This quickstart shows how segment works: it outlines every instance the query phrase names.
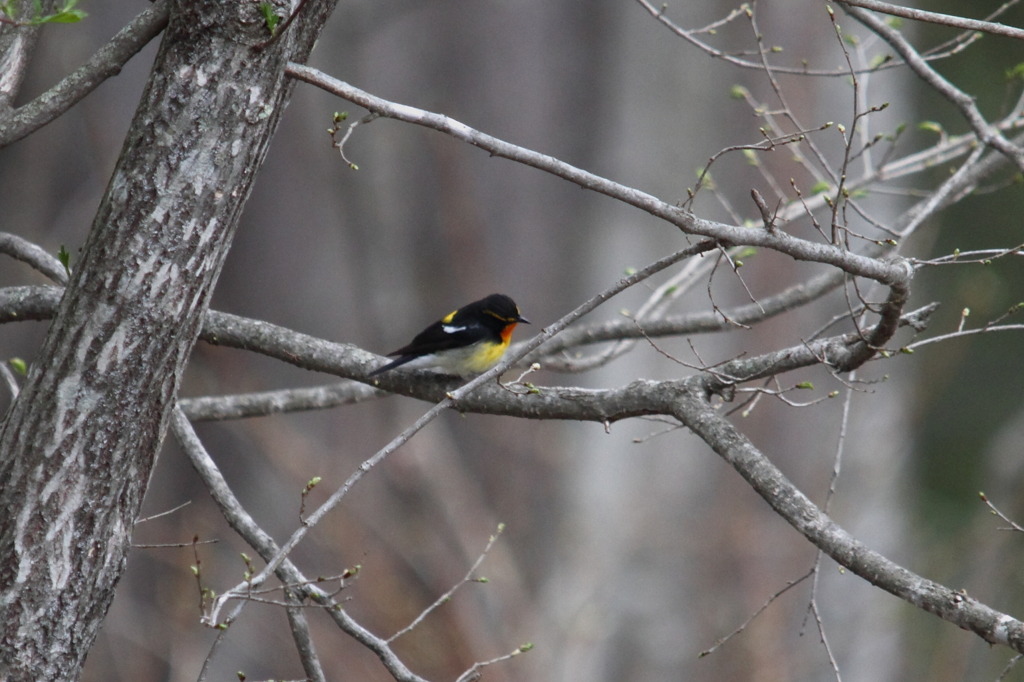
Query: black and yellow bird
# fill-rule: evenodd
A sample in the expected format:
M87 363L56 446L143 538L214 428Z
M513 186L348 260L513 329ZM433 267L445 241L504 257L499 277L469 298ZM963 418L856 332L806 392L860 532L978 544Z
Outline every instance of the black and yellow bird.
M520 313L518 307L510 297L500 294L493 294L456 310L423 330L407 345L389 354L397 359L369 373L370 377L401 366L411 369L437 368L445 373L460 376L479 374L491 368L501 359L509 345L513 329L520 323L530 324Z

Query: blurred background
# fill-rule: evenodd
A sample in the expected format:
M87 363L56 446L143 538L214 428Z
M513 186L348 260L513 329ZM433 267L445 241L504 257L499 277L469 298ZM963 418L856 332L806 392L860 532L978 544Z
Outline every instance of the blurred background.
M465 668L532 642L535 650L484 671L485 680L657 682L671 680L807 680L835 678L810 610L811 582L795 586L713 655L697 656L746 621L770 596L811 569L817 554L697 438L641 419L604 426L445 414L368 476L292 555L306 575L333 575L358 564L362 571L345 593L349 612L377 635L395 633L462 577L501 522L507 528L479 571L490 582L470 585L395 646L411 669L431 680L454 679ZM299 83L251 197L212 306L384 354L442 314L492 292L508 293L535 324L515 333L522 341L623 275L687 244L680 232L636 210L422 128L382 119L356 129L345 150L358 172L343 163L326 134L334 111L366 112ZM730 90L740 84L770 107L779 107L763 72L737 69L688 46L635 2L490 2L341 0L310 64L383 98L449 115L467 125L672 201L684 200L708 158L727 146L759 142L761 120ZM1024 521L1024 423L1022 335L1008 332L957 340L864 368L853 400L832 516L859 539L903 565L1016 616L1024 612L1023 538L1004 531L977 497L981 489L1010 516ZM313 476L324 477L306 505L322 502L358 465L426 410L425 403L395 397L318 413L198 425L198 433L249 512L280 541L297 526L302 487ZM64 117L0 153L0 229L73 254L83 243L152 63L156 42ZM844 681L996 679L1013 656L889 596L823 558L816 595L825 634ZM83 679L194 681L216 633L200 626L192 549L135 549ZM180 451L168 442L153 476L143 514L189 506L136 528L138 544L220 540L199 550L204 585L221 592L241 579L243 543L231 534ZM823 504L834 465L842 410L840 398L800 409L766 398L736 423L815 503ZM1017 262L998 261L991 266L936 269L917 277L911 307L942 301L929 333L952 332L966 306L976 327L1024 299L1024 273ZM973 197L929 222L903 251L919 257L1023 243L1024 196L1017 187ZM209 680L301 678L282 609L252 604L215 657ZM823 4L787 0L759 5L758 28L780 64L833 70L845 63ZM146 4L86 2L84 23L46 28L21 101L36 96L80 64ZM253 354L199 344L182 389L183 397L265 390L332 382ZM906 122L902 154L935 142L917 123L935 120L953 134L966 131L953 109L899 69L863 79L871 105L893 104L869 121L873 131L890 133ZM1005 76L1021 59L1021 43L989 36L937 67L976 97L990 121L1012 108L1021 86ZM847 307L841 293L748 330L690 339L705 363L797 344ZM756 219L750 188L774 199L761 174L736 152L712 167L717 196L705 189L694 204L700 217L731 222L725 202L744 219ZM536 385L618 386L638 377L671 379L692 371L641 343L634 352L592 373L531 375ZM807 128L850 120L852 95L847 79L779 78L789 104ZM329 680L389 680L376 658L313 611L309 613ZM744 280L756 296L766 296L821 270L767 254L745 258ZM26 323L0 327L0 357L32 359L47 325ZM733 5L707 2L669 4L666 14L683 27L698 28L727 15ZM729 53L754 51L751 24L741 19L704 38ZM635 310L669 273L598 308L592 322ZM750 301L736 279L720 268L711 290L719 306ZM781 179L813 184L783 149L760 157ZM0 286L43 282L42 276L9 259L0 259ZM817 369L783 379L814 382L804 401L845 387ZM919 48L951 38L951 30L902 25ZM703 282L680 300L677 311L712 309ZM892 220L910 199L868 198L877 215ZM657 344L678 359L698 363L685 339ZM833 163L842 158L835 130L816 138ZM947 170L903 182L904 187L929 189ZM923 8L958 14L963 3L928 1ZM970 2L970 17L982 18L1000 3ZM1019 5L999 20L1024 26ZM837 8L842 28L868 36ZM890 52L876 43L860 43L867 56ZM810 238L811 226L795 222L786 229ZM1003 679L1024 680L1023 665Z

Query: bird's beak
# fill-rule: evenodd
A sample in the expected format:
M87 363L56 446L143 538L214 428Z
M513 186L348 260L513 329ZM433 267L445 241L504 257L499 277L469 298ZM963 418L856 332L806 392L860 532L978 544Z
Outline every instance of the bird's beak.
M529 320L521 316L517 316L517 322L520 323L526 324L530 324Z

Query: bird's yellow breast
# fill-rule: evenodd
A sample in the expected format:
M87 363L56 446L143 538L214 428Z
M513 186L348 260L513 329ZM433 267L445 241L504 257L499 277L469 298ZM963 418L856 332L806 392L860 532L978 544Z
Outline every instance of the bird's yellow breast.
M466 367L469 371L476 372L483 372L489 369L501 359L507 347L508 343L483 343L472 355L466 362Z

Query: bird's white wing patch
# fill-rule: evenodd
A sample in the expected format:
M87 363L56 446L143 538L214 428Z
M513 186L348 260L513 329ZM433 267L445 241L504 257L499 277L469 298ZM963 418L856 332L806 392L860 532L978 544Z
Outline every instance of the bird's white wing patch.
M442 328L445 333L452 334L463 331L467 328L463 326L443 325Z

